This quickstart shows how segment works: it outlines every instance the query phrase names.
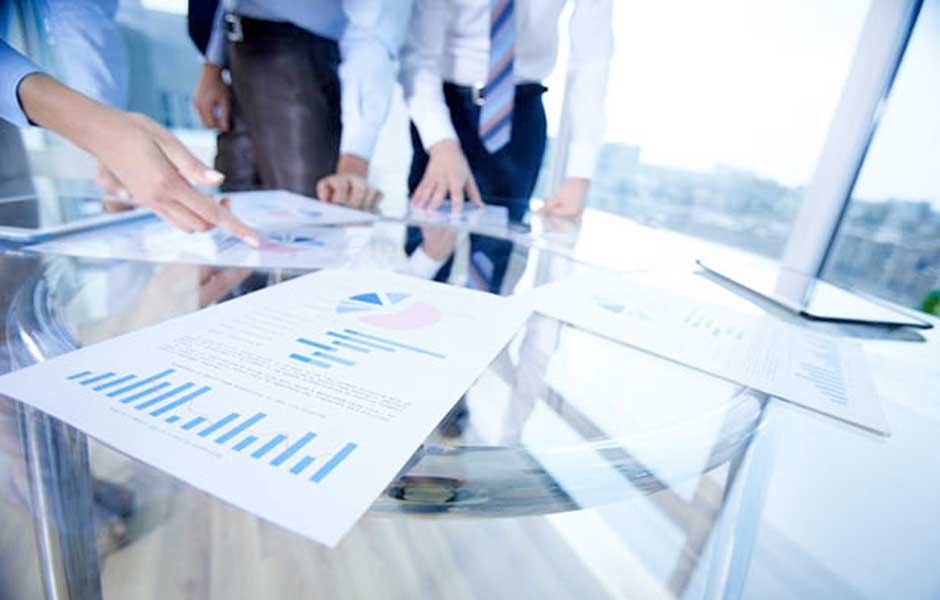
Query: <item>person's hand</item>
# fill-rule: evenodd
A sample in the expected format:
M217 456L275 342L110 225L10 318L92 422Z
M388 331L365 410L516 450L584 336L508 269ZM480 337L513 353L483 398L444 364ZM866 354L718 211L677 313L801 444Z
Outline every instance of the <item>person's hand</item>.
M36 73L23 78L18 90L20 104L31 121L58 133L95 156L117 183L126 190L136 203L151 209L165 220L188 232L209 230L214 226L222 227L252 246L258 247L260 241L251 230L233 215L224 203L218 203L210 196L195 189L188 180L210 186L218 186L225 176L207 167L188 151L184 145L168 131L145 116L112 109L66 87L47 75Z
M230 113L231 103L229 90L222 77L222 67L207 62L203 64L201 74L195 92L193 103L204 126L224 132L228 131L230 127Z
M482 206L483 202L467 161L461 149L455 140L446 139L438 142L430 148L430 158L424 174L412 197L412 204L417 208L435 210L443 203L445 196L450 195L453 214L459 213L462 209L465 197L478 206Z
M369 185L367 177L368 163L363 159L354 155L344 154L340 156L336 173L320 179L317 184L317 196L322 201L346 206L354 209L371 210L375 208L383 197L383 192Z
M173 135L145 116L118 112L115 119L104 128L97 155L103 166L123 189L139 204L151 209L162 218L188 233L208 230L216 226L222 227L250 245L258 246L257 236L231 213L226 203L218 203L210 196L195 189L186 179L203 185L216 186L222 183L224 175L206 166L188 151Z
M106 192L103 202L106 212L116 212L133 208L133 205L129 203L130 195L113 173L99 161L97 165L96 183Z
M576 217L582 214L589 185L589 179L572 177L564 181L550 198L546 200L542 210L545 214L557 216Z
M457 234L457 229L450 227L421 227L422 239L422 250L432 259L438 261L445 261L453 252L456 244Z

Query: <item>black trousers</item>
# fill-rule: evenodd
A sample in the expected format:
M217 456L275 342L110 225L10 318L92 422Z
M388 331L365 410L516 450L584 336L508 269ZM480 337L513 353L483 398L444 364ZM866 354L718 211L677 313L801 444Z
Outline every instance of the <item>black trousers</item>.
M546 146L546 118L541 96L547 89L539 84L523 84L516 87L510 141L498 151L491 154L484 147L477 131L481 107L474 103L470 88L444 83L444 94L459 141L481 193L484 203L507 207L511 223L521 223L527 212L531 195L537 182ZM470 260L489 292L500 293L514 245L506 240L478 234L470 234ZM412 194L420 182L429 161L417 130L412 123L411 130L413 156L408 183ZM410 227L407 233L405 249L409 256L423 242L420 228ZM451 272L453 256L436 273L435 281L446 281Z
M341 128L339 67L340 53L336 42L287 23L264 21L242 17L243 41L229 41L227 46L232 104L230 131L219 134L216 168L227 175L223 190L268 189L281 188L313 197L318 179L335 172L338 159Z

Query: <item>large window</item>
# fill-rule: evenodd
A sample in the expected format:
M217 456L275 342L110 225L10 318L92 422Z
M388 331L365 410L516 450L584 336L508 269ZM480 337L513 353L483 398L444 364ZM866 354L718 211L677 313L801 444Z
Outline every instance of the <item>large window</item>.
M689 0L677 2L614 2L615 49L606 104L607 136L589 198L589 206L618 213L647 224L663 227L774 257L780 256L805 187L809 181L849 70L869 3L861 0L804 1L784 0L714 0L706 3ZM561 110L559 96L548 96L550 127ZM563 67L548 86L563 82ZM562 48L567 47L566 28L561 27Z
M836 283L874 294L902 304L940 314L940 34L940 0L927 0L923 5L880 122L852 193L849 205L824 269L824 277Z

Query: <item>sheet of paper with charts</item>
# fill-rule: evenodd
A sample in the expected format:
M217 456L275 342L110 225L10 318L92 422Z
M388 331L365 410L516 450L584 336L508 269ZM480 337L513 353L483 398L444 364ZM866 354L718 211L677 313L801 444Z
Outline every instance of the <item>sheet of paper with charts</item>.
M332 227L336 225L368 224L376 219L375 215L330 204L283 191L227 193L234 213L257 232L262 241L261 248L255 249L219 228L206 233L187 234L168 224L152 219L146 219L112 227L96 229L40 243L29 248L36 251L93 258L185 263L250 268L288 268L307 269L339 266L369 242L370 230L366 227Z
M321 271L124 336L100 343L0 377L0 392L53 415L126 454L150 464L249 512L327 545L334 546L390 482L420 444L523 324L530 310L520 301L382 271Z
M806 329L767 317L742 313L649 287L630 285L614 276L580 275L535 289L536 311L640 349L755 389L790 402L882 434L889 434L888 425L867 370L861 346L852 341L811 332Z
M509 211L505 206L493 205L478 206L468 201L464 203L460 212L454 213L450 199L445 199L437 209L420 209L409 205L406 217L410 221L435 225L442 225L458 226L473 229L488 229L500 232L505 231L509 225Z

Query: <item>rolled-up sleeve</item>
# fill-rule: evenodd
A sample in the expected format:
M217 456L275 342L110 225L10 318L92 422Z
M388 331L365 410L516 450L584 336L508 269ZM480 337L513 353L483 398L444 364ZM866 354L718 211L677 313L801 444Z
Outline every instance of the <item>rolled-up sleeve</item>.
M226 2L219 2L213 17L211 33L208 40L204 57L206 61L212 64L223 67L227 66L226 45L226 36L224 24L224 15L226 8Z
M589 179L593 177L600 148L603 142L605 123L605 104L610 62L613 50L612 13L612 0L577 0L570 23L571 56L568 71L568 82L571 128L571 139L565 173L566 177L581 177Z
M341 153L355 155L367 160L371 159L379 133L386 119L397 75L399 54L411 13L411 0L344 0L343 8L349 24L339 41L342 61L340 66L342 131L340 146Z
M416 0L402 55L401 81L409 114L417 129L425 150L444 139L458 140L445 100L442 87L441 64L449 16L449 3L441 0Z
M27 75L42 71L38 67L0 39L0 117L18 126L27 127L30 123L19 102L18 91L20 84Z

